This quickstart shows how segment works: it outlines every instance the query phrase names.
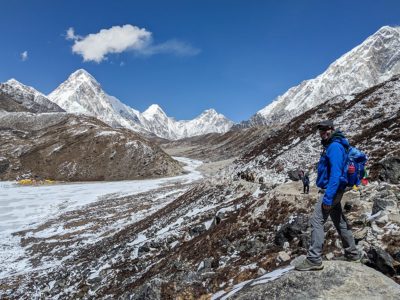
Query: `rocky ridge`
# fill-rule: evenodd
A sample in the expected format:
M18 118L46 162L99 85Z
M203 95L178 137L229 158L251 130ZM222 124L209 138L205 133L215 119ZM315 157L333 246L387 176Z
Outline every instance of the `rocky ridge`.
M40 178L67 181L120 180L177 175L182 172L181 166L157 146L146 140L128 129L115 129L94 118L63 113L44 113L40 114L24 113L2 113L0 117L0 135L2 142L0 146L0 180L13 180L17 178L32 178L36 176Z
M14 111L26 111L35 113L50 112L63 112L64 110L56 104L51 101L44 95L33 88L22 84L15 79L11 79L4 83L0 83L0 112L3 111L13 112Z

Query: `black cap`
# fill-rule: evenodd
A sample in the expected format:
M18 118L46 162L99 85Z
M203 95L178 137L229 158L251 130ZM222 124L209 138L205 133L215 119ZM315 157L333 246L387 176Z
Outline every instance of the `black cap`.
M323 120L325 121L321 121L317 126L318 131L319 130L324 129L334 129L334 124L332 120Z

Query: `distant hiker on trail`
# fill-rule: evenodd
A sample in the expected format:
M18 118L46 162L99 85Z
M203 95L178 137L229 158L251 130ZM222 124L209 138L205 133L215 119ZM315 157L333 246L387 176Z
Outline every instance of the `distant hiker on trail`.
M310 182L308 173L304 173L306 174L302 177L303 187L303 192L304 194L308 194L309 192L309 186Z
M349 146L348 141L340 131L334 129L334 125L332 121L328 120L318 123L318 128L324 150L321 155L318 165L318 171L316 184L320 189L321 196L316 205L311 220L311 241L306 260L295 266L295 269L300 271L319 270L323 269L322 258L322 251L324 240L324 225L328 217L330 216L341 238L345 253L344 259L351 261L360 261L360 255L356 247L353 235L343 214L340 202L344 193L344 189L340 185L340 177L345 164L347 155L346 150Z

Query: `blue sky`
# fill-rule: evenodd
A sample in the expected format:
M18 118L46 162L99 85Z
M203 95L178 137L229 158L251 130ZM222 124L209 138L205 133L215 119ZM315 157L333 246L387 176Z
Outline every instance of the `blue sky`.
M313 0L295 1L223 0L95 1L0 0L1 9L0 28L1 43L0 52L0 82L14 78L47 94L53 90L77 69L84 68L96 78L108 94L115 96L131 107L143 111L153 103L159 104L168 115L180 120L193 118L206 109L213 108L236 122L247 119L288 89L323 72L332 62L364 40L384 25L400 25L400 1L329 1Z

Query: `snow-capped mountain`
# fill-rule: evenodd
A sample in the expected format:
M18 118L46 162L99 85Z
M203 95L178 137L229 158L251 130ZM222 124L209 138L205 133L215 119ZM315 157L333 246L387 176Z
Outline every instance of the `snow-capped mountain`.
M142 113L124 104L116 98L105 93L94 77L84 70L80 69L75 72L55 90L47 96L68 112L94 116L114 127L125 127L141 133L151 133L163 138L172 139L178 139L198 135L214 132L227 132L234 123L212 109L206 111L196 118L188 121L179 121L167 116L163 110L157 105L153 104L146 111Z
M371 36L367 38L364 42L350 51L331 64L325 72L313 79L304 81L299 85L291 88L285 93L277 98L270 104L256 113L249 121L250 125L270 124L276 122L285 122L307 110L331 98L342 95L343 96L359 92L377 84L386 81L394 75L400 73L400 27L394 27L384 26Z
M48 99L46 96L35 89L33 87L27 86L14 79L11 79L4 83L0 83L0 92L5 94L20 105L24 107L29 111L34 112L63 112L64 110L56 104Z
M125 127L139 132L143 131L140 125L140 112L125 105L116 98L107 94L102 90L101 86L92 75L82 69L80 69L70 75L69 78L48 95L51 100L70 113L81 114L93 116L114 127Z
M218 113L213 109L209 109L204 112L193 120L189 120L177 121L173 118L167 116L163 110L157 105L153 103L142 115L146 121L144 124L146 129L158 136L170 139L180 139L214 132L215 133L223 133L227 131L232 127L233 123L224 116Z

